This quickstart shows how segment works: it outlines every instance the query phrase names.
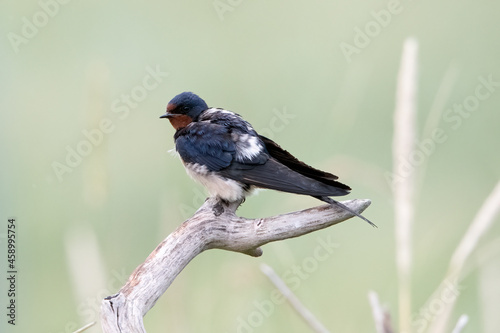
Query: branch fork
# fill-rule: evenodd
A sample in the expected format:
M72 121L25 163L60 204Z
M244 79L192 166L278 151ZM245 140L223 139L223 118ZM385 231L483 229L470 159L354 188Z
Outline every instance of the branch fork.
M354 215L335 205L324 205L286 214L266 218L248 219L236 216L235 212L241 202L225 203L209 197L196 213L162 241L143 263L137 267L117 294L105 298L101 305L101 324L104 332L145 332L143 317L154 305L159 298L167 289L176 277L192 259L202 252L209 249L219 249L242 253L255 257L261 256L263 252L260 247L270 242L296 237L337 224L350 218ZM355 200L341 202L357 213L361 213L371 204L370 200Z

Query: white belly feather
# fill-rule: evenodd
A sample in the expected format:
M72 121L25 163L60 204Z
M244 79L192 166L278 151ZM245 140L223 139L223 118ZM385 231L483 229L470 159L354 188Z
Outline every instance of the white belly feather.
M241 185L241 184L233 180L221 177L207 170L205 166L198 164L184 164L188 175L196 181L202 184L209 192L210 196L214 196L230 202L241 200L245 197L247 193Z

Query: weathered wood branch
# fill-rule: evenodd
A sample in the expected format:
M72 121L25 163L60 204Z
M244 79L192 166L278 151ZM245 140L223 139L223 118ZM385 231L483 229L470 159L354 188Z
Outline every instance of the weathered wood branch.
M175 278L190 261L203 251L214 248L243 253L255 257L262 255L261 246L270 242L296 237L340 223L354 216L350 213L337 206L325 205L273 217L254 219L248 219L236 216L235 212L240 203L222 203L210 197L194 215L183 223L161 243L157 247L142 264L138 266L118 293L103 300L101 307L101 325L105 333L126 332L146 332L143 323L143 317L172 283ZM360 214L371 204L370 200L356 200L343 201L342 203Z

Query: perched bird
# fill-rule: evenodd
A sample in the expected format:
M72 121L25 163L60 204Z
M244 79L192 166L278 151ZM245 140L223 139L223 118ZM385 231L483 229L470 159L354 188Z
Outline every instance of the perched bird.
M256 187L311 196L327 203L339 206L375 226L372 222L344 205L330 198L330 196L340 196L348 194L352 188L337 181L338 177L330 173L316 169L300 161L273 141L257 133L252 126L239 115L230 111L219 108L208 107L203 99L191 92L184 92L174 97L168 104L166 111L160 118L167 118L176 131L174 137L176 149L189 175L207 188L211 196L215 196L227 202L244 200Z

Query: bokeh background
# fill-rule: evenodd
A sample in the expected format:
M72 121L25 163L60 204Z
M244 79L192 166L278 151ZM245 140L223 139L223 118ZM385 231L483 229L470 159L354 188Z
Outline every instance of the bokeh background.
M375 332L367 292L374 290L391 313L395 328L398 322L398 294L395 256L393 195L386 174L392 171L392 138L397 76L404 39L413 37L419 42L418 140L428 139L429 131L439 127L448 137L415 165L418 178L413 235L412 312L415 318L445 275L450 257L482 204L500 178L500 37L499 4L494 1L309 1L305 2L225 0L148 2L44 1L1 2L0 55L1 252L0 267L6 273L6 219L17 218L18 286L16 326L8 325L5 313L1 314L1 332L71 332L97 318L101 298L117 292L128 276L163 239L202 204L205 190L188 178L178 158L167 152L173 148L173 128L159 117L170 99L182 91L195 91L211 105L241 113L257 129L309 164L335 173L354 190L348 198L370 198L373 203L364 214L380 227L374 230L358 218L303 237L266 245L261 258L214 250L195 257L144 319L149 332L304 332L311 331L287 303L268 305L274 287L260 270L261 262L270 266L289 283L298 297L333 332ZM500 319L490 311L500 306L498 285L486 281L500 281L500 228L497 220L469 258L467 271L460 279L460 291L451 322L465 312L470 320L463 332L493 332ZM262 217L319 205L315 199L267 191L247 200L238 212L244 217ZM473 100L482 79L491 81L489 95L469 112L457 113L453 105ZM314 260L315 249L326 241L335 245L325 261ZM1 309L7 305L6 278L1 278ZM100 332L99 323L87 332ZM437 307L428 317L440 316Z

